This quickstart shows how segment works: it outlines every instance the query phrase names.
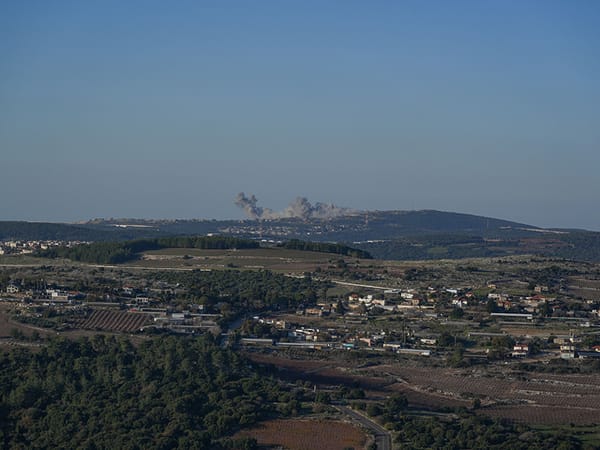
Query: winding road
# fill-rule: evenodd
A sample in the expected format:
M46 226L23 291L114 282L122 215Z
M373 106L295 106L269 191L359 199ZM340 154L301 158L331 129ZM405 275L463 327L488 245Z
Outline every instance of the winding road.
M392 450L391 439L391 435L387 430L377 423L369 418L357 412L346 406L339 405L335 405L335 408L370 430L374 433L376 445L378 450Z

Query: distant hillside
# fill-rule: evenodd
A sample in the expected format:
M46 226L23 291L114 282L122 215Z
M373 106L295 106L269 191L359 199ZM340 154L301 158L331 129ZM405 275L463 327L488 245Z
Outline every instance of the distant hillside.
M91 241L108 239L114 235L110 232L103 232L99 230L93 230L80 226L58 223L28 222L20 221L0 222L0 240L70 240Z
M231 234L278 240L296 239L328 242L394 239L413 235L437 233L462 233L493 236L506 233L521 234L526 230L539 229L535 226L503 220L467 214L428 210L421 211L373 211L326 219L313 219L285 218L265 220L218 221L214 220L149 220L127 219L96 220L82 225L99 230L104 230L117 228L142 231L146 226L149 233L151 229L160 234L199 234L214 233Z
M537 227L525 224L504 220L468 214L431 210L421 210L419 211L387 211L366 213L364 217L368 220L371 230L383 229L391 227L400 232L408 234L414 233L449 232L490 232L494 230L513 229L537 229Z
M548 230L526 224L475 215L431 210L416 211L374 211L326 219L314 219L304 220L295 218L264 220L177 220L99 219L78 225L48 223L0 222L0 240L15 239L27 240L42 239L97 241L116 241L174 236L211 234L277 242L293 240L334 243L343 243L368 252L376 258L395 259L429 259L511 255L528 253L600 262L600 233L577 230Z

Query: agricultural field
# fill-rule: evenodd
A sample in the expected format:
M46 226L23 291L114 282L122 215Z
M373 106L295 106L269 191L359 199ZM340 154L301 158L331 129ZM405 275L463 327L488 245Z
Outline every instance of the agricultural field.
M151 321L152 317L146 314L104 310L95 310L86 318L81 320L76 324L77 328L89 330L111 331L122 332L132 332L139 331L143 326Z
M279 376L292 380L299 379L314 383L323 388L341 385L359 387L368 392L368 398L384 398L393 393L403 393L412 409L435 411L445 408L472 408L476 399L480 405L476 410L478 414L505 419L518 423L554 425L567 422L579 425L600 424L600 374L579 375L553 374L531 372L527 373L499 366L485 370L478 368L455 369L443 367L421 366L409 360L394 364L363 364L362 368L350 361L328 361L325 354L314 354L314 360L306 355L304 360L253 352L247 355L254 363L276 367Z
M270 420L262 423L255 427L236 433L235 438L249 437L255 438L261 447L272 448L284 448L290 450L343 450L351 447L357 450L366 448L368 435L362 430L356 426L345 422L329 420Z
M151 268L185 268L218 269L236 268L246 270L268 269L277 272L298 272L313 271L316 267L326 265L333 259L338 259L336 255L278 248L243 249L237 250L187 249L175 249L171 248L144 252L140 260L127 263L128 266Z

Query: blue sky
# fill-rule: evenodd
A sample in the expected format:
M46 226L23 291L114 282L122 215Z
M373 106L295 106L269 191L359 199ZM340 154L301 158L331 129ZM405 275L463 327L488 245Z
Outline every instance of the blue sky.
M23 1L0 3L0 153L2 162L0 219L72 221L98 217L229 218L243 217L232 201L239 191L256 194L261 205L280 210L297 195L360 209L436 209L481 214L545 226L600 229L600 175L600 3L593 1L384 1L131 2Z

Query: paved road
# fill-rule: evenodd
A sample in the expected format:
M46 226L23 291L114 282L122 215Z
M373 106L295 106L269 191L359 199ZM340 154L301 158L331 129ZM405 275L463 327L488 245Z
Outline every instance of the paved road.
M384 428L369 418L355 411L348 407L339 405L334 406L341 412L372 431L375 436L375 440L378 450L392 450L391 441L391 434Z
M330 280L332 283L342 285L356 287L361 287L380 290L397 290L400 288L396 287L388 287L372 285L355 283L336 280L331 279L333 280Z

